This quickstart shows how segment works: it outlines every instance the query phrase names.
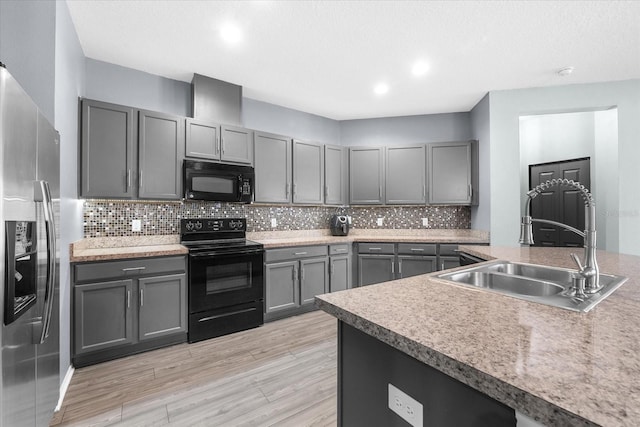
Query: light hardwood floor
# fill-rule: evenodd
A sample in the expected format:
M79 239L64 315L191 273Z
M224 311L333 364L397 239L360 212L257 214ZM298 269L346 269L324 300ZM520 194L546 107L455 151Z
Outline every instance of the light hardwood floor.
M336 320L324 312L315 311L310 313L268 323L258 328L192 344L182 344L79 369L75 371L61 409L54 417L51 426L257 426L336 426Z

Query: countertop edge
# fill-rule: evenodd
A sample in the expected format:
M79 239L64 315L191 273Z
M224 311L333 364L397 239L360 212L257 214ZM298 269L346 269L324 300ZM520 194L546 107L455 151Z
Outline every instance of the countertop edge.
M375 338L413 358L510 407L534 419L547 425L598 426L598 425L558 406L508 383L416 342L326 301L320 295L315 297L315 305L320 309L355 328ZM540 415L545 413L546 417L541 419Z

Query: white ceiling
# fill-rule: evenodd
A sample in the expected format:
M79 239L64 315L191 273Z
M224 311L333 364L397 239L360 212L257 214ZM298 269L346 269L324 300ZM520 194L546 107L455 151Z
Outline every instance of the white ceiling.
M68 5L84 52L87 57L187 82L197 73L243 86L247 97L339 120L362 118L469 111L488 91L640 78L640 1L272 1L111 1L69 0ZM232 47L221 40L217 31L229 20L242 28L243 40ZM431 70L421 78L412 76L411 69L417 58L428 62ZM387 81L391 90L384 96L374 95L373 86L380 81ZM561 78L556 71L567 66L576 67L572 75Z

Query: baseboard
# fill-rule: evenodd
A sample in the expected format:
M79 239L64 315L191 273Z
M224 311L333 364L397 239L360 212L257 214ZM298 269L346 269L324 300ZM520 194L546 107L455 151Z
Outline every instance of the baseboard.
M73 375L75 371L75 369L71 364L67 371L63 380L60 385L59 398L55 411L56 412L60 410L67 390L70 384Z

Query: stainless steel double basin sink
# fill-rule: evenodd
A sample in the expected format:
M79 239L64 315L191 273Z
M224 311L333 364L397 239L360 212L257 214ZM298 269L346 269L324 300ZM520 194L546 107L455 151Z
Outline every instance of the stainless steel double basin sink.
M590 310L628 279L624 277L605 274L600 274L600 284L604 286L600 291L585 298L577 298L572 294L573 277L577 274L576 270L521 263L517 263L498 260L447 273L438 274L436 277L463 285L505 294L521 299L575 311L586 312Z

